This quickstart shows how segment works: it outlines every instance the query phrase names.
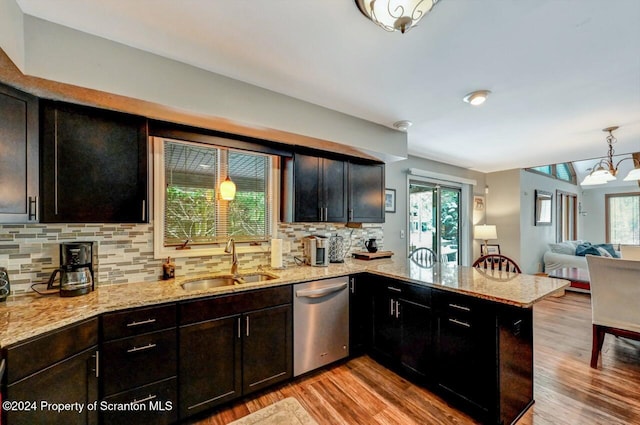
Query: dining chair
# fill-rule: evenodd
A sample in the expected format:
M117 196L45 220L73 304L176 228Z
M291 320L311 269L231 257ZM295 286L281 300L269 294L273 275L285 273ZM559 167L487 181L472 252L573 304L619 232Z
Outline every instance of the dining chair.
M489 254L480 257L474 262L472 266L478 268L495 270L504 271L515 273L522 273L520 268L516 262L510 258L506 256L499 254Z
M640 246L636 245L621 245L620 248L621 258L625 259L626 260L640 260Z
M640 261L587 255L586 257L589 271L590 281L593 338L592 343L592 353L590 367L596 368L606 333L640 341L640 279Z
M413 250L409 255L410 260L418 265L422 267L428 268L433 266L437 261L437 256L434 251L429 248L425 247L421 247Z

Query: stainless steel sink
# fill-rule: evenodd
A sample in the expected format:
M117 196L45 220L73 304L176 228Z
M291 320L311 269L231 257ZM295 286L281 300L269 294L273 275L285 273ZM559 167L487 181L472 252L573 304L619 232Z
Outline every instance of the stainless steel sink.
M266 281L272 280L278 278L278 276L262 272L257 272L259 273L252 273L244 274L240 275L240 280L241 280L246 283Z
M249 283L265 281L276 279L279 277L278 276L263 272L252 273L240 274L235 276L231 275L223 275L201 278L185 281L181 285L184 290L202 290L228 286L240 285L244 283Z

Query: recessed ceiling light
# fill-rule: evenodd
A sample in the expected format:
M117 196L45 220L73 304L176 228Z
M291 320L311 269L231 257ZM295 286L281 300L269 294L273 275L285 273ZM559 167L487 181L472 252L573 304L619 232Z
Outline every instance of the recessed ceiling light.
M414 124L411 121L407 120L401 120L394 123L393 122L393 127L401 131L406 132L407 132L408 128Z
M466 95L463 99L463 101L469 103L474 106L478 106L484 103L491 91L487 90L477 90Z

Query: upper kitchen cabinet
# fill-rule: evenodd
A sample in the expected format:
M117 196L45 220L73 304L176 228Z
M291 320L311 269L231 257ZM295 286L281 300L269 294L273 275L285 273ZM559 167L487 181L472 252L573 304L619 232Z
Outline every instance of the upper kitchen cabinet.
M385 221L384 195L385 193L385 169L384 164L364 164L349 162L348 167L349 194L348 221L352 222L381 223Z
M293 192L294 222L347 222L347 167L344 161L299 154L295 154L293 161Z
M336 159L319 157L295 153L293 157L284 159L282 185L282 222L384 222L384 165L354 163Z
M4 85L0 85L0 223L25 223L37 221L38 177L38 98Z
M42 102L41 111L41 150L40 185L42 205L40 222L90 223L139 223L148 221L147 207L147 170L148 166L147 149L147 123L144 117L56 102Z

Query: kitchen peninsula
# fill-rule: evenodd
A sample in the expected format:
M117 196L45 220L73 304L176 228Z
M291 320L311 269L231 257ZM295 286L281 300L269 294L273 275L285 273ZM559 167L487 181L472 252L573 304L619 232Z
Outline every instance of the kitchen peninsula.
M295 267L276 271L277 279L206 290L186 291L180 285L184 277L166 281L111 285L102 285L86 296L71 298L23 296L9 299L0 309L0 343L7 366L8 377L3 386L3 396L11 398L11 370L16 367L11 352L18 347L22 356L27 355L26 347L44 340L62 329L74 328L80 323L86 327L80 334L86 337L92 354L99 341L98 318L102 319L104 335L104 318L122 313L163 309L164 316L172 316L172 328L161 329L175 340L177 307L199 299L209 299L271 289L290 290L291 284L340 276L351 276L352 355L357 354L356 346L393 370L421 383L486 423L512 423L533 401L533 357L532 308L535 303L567 286L567 281L534 276L486 271L441 263L428 270L402 259L370 261L351 260L327 267ZM181 372L174 370L156 382L168 382ZM89 348L79 347L77 351L65 352L70 356ZM178 407L172 405L172 413L176 419ZM64 351L58 346L52 352Z

